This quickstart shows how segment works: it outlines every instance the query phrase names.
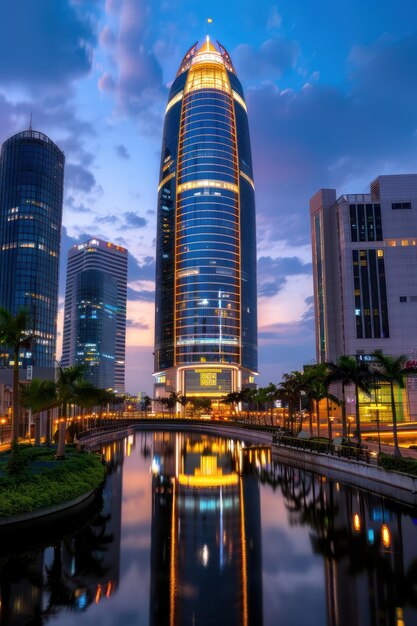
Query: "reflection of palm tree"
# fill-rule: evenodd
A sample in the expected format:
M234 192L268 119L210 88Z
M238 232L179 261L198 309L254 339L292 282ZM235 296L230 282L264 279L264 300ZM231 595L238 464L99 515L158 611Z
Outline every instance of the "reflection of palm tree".
M20 582L25 579L35 588L41 590L42 586L42 577L41 572L37 566L37 562L41 555L40 552L26 553L16 555L0 560L0 603L1 608L0 615L0 626L7 626L13 618L11 612L11 608L13 603L12 586Z
M62 541L57 541L53 547L53 561L50 567L46 566L46 576L45 585L50 594L46 611L47 614L54 613L59 607L74 608L74 598L73 591L69 583L69 576L64 572L62 560Z
M299 470L292 468L281 467L282 482L281 487L289 515L290 524L297 524L311 529L311 541L314 552L323 556L329 576L330 609L344 610L335 604L346 598L346 606L353 606L348 581L362 574L367 573L370 600L379 604L371 609L388 615L394 624L394 607L417 606L417 559L413 560L406 571L403 570L402 519L401 512L397 510L396 539L392 539L392 547L390 551L382 550L377 537L370 543L366 530L366 512L370 495L364 492L343 488L342 492L335 492L334 484L310 475L310 484L305 479L306 474ZM359 507L361 523L360 529L354 533L351 527L354 509L353 504L354 499ZM337 587L337 581L340 571L349 575L341 587ZM339 517L339 509L344 499L345 517ZM355 615L344 617L351 620L358 619Z

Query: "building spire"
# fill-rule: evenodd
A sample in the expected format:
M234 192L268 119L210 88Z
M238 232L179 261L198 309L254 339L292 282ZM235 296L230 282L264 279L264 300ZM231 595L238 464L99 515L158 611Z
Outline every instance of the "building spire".
M29 130L32 131L32 111L30 114L30 117Z

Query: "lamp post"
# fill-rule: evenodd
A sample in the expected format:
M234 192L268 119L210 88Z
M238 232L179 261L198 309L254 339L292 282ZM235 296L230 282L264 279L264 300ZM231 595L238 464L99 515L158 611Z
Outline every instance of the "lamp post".
M348 429L348 441L349 457L350 459L351 453L351 443L350 438L351 424L353 423L354 419L354 417L350 416L348 416L348 425L347 423Z
M0 444L4 443L3 442L3 431L4 425L7 421L7 419L5 418L1 418L0 423L1 423L0 440Z

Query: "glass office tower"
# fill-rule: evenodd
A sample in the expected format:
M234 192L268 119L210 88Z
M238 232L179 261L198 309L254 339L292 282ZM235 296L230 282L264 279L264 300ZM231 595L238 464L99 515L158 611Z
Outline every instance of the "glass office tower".
M95 385L105 388L111 388L120 393L124 392L125 386L126 303L127 289L128 251L124 247L105 241L93 238L86 242L72 247L68 254L61 366L67 367L76 363L86 363L88 376Z
M52 376L55 364L59 261L63 196L64 154L47 136L40 132L30 129L19 133L5 141L2 147L0 161L0 305L14 314L20 309L25 308L30 312L30 332L35 338L30 351L22 351L19 358L22 368L34 367L33 376ZM11 366L12 355L2 348L2 365Z
M254 188L247 112L242 89L228 53L219 43L217 48L208 40L199 48L195 44L185 56L170 91L166 112L162 148L158 206L156 277L155 375L157 396L178 390L187 396L199 396L218 399L230 392L253 384L257 368L256 246Z
M117 321L117 279L106 272L98 270L86 270L77 275L75 281L76 300L75 305L76 313L75 318L76 328L75 351L75 363L86 365L85 378L99 388L115 388L115 356Z

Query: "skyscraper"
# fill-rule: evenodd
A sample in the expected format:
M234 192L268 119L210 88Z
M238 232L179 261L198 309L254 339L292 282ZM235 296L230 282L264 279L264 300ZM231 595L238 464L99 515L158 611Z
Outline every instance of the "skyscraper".
M85 243L73 246L69 251L68 258L64 321L63 348L61 363L63 367L82 362L87 366L86 377L97 386L123 392L125 387L125 351L126 329L127 272L128 254L126 249L112 243L96 239L91 239Z
M33 375L53 377L53 369L55 365L59 262L63 196L64 153L43 133L30 129L14 135L3 143L0 159L0 305L14 314L20 309L25 308L30 312L30 332L35 338L30 351L22 351L19 357L22 368L33 367ZM2 350L2 364L9 366L11 356L6 350Z
M185 55L169 94L163 136L157 214L155 369L156 394L163 395L171 391L180 391L188 397L201 396L215 399L254 383L257 364L256 241L254 188L247 111L242 88L227 51L219 43L217 49L208 39L199 49L196 43Z
M381 175L372 182L369 194L345 194L337 198L335 189L320 189L310 201L312 236L317 361L321 362L334 361L343 354L354 356L360 360L371 361L373 352L378 349L391 356L410 355L410 359L417 358L417 214L417 175ZM417 394L415 381L408 381L408 402L400 403L400 419L408 413L417 417ZM386 410L373 398L363 399L364 404L369 404L369 411L380 411L380 419L391 419L389 393L382 386L375 396L387 395ZM348 402L347 407L353 409L353 404Z

